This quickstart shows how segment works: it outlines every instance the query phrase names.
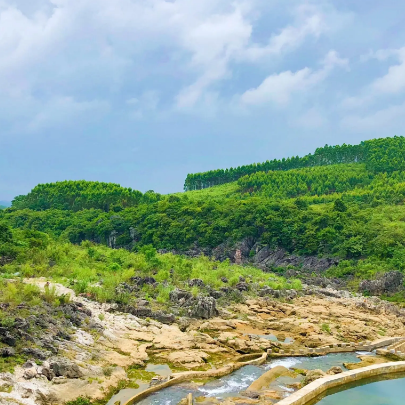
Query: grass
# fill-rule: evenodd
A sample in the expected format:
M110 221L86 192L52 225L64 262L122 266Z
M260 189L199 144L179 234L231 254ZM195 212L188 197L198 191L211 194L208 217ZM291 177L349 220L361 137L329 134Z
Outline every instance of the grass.
M158 304L166 304L169 300L170 293L175 287L189 290L195 296L206 290L188 286L188 280L196 278L201 279L205 285L213 289L236 285L241 277L261 288L267 286L276 289L302 289L299 279L289 280L271 273L265 273L260 269L250 266L243 266L232 264L228 261L220 262L203 256L191 259L171 254L158 255L152 247L144 253L130 252L124 249L114 250L102 245L96 245L90 242L83 242L81 246L53 241L41 250L35 248L22 259L17 260L0 268L3 274L19 273L21 277L45 277L51 280L60 282L74 290L76 294L85 294L100 302L117 302L125 305L130 303L133 299L141 296ZM21 283L20 288L16 285L6 283L3 295L6 301L13 302L17 305L22 302L29 302L33 305L41 303L38 287ZM135 276L155 278L158 283L157 287L146 285L136 294L117 287L122 283L131 283L130 279ZM42 299L55 305L67 303L70 299L69 295L57 296L55 288L46 289ZM228 283L223 283L222 278L229 279Z
M230 196L234 196L234 195L239 193L239 187L236 181L234 182L228 183L200 190L194 190L181 193L176 193L173 195L180 196L186 196L192 200L204 200L211 199L226 198Z

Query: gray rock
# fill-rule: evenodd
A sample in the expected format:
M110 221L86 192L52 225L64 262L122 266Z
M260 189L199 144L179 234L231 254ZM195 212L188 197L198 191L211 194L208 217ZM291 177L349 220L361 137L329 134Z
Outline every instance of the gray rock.
M157 311L152 314L152 318L160 322L165 324L169 324L174 323L176 319L174 315L165 313L162 311Z
M246 282L242 281L237 284L236 284L235 288L240 291L242 292L243 291L247 291L249 290L249 286Z
M0 349L0 356L3 357L11 357L15 355L15 349L11 347L5 347Z
M198 279L193 279L189 281L189 287L204 287L205 285L203 281L204 280Z
M150 305L150 302L148 300L144 299L138 299L136 302L136 304L140 307L146 307Z
M218 315L218 311L216 307L216 300L212 297L205 297L199 296L195 304L190 311L190 316L194 318L204 319L208 319L214 317Z
M401 272L397 271L392 271L384 274L376 280L365 280L360 283L359 288L360 291L369 293L371 295L392 294L398 292L402 288L403 284L404 276Z
M188 301L192 298L192 294L190 292L176 288L175 290L171 291L169 297L170 297L170 301L176 304L180 305L184 305L184 303Z
M74 363L64 358L56 358L50 362L50 368L54 373L56 377L79 378L83 376L83 374L77 364Z
M49 363L48 365L44 365L43 363L41 370L41 374L45 376L49 381L53 380L53 379L55 376L55 374L53 370L51 369Z
M210 290L209 293L210 296L216 299L217 299L221 298L224 294L223 292L214 290Z
M138 317L143 318L147 317L151 317L153 312L151 308L147 307L130 307L132 308L127 308L126 312L128 312Z
M16 345L16 337L11 334L6 328L2 327L0 327L0 341L5 344L13 347Z
M49 351L43 351L39 349L33 348L23 348L22 351L25 354L39 360L45 360L51 356L53 354Z

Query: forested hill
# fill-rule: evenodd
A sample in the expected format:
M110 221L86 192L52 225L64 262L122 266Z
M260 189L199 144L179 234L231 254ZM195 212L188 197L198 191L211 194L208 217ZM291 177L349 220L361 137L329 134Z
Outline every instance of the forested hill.
M376 172L381 172L399 170L404 167L405 149L405 138L396 136L392 138L384 138L371 140L362 142L358 145L348 145L326 146L317 149L313 154L309 154L303 157L294 157L284 158L280 160L275 159L261 163L246 165L235 168L214 170L201 173L191 174L187 175L184 186L185 191L202 189L235 181L244 176L259 172L280 171L309 167L330 165L346 163L365 163L367 168Z
M125 208L135 206L143 202L152 202L160 200L160 194L149 191L143 194L139 191L122 187L118 184L86 181L63 181L61 182L37 185L29 194L23 196L19 196L14 199L12 203L12 208L21 210L25 208L36 210L56 209L77 211L85 209L99 209L105 211L119 211Z
M281 161L286 170L260 171L241 176L237 181L204 189L169 195L161 195L151 191L143 193L114 184L82 181L68 181L36 186L28 195L16 197L11 208L0 211L0 273L6 271L9 262L17 260L25 250L28 242L18 242L20 233L28 233L30 249L38 250L38 256L48 237L60 244L68 243L81 244L89 242L107 245L115 249L121 248L138 251L144 249L174 250L179 253L214 255L221 251L222 258L231 257L223 246L230 246L229 253L238 244L248 241L242 254L247 261L262 249L270 251L282 251L297 257L324 259L336 264L325 273L331 276L348 278L353 285L362 280L393 270L405 273L405 137L395 137L368 141L354 147L347 146L323 148L323 159L317 151L318 165L312 164L307 167L287 168L287 160ZM302 267L290 265L299 273ZM275 266L274 271L286 271Z

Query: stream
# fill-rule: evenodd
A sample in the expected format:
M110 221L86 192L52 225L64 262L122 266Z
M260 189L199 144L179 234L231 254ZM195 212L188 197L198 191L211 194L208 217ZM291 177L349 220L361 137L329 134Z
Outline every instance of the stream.
M248 365L226 376L210 381L203 385L198 385L192 382L180 384L175 386L164 389L149 396L138 403L140 405L176 405L191 392L194 398L201 396L208 397L215 397L219 399L239 396L240 392L245 390L250 384L268 370L276 366L281 365L288 368L293 367L311 370L316 369L320 369L326 371L335 366L339 366L346 370L342 364L347 362L354 363L361 361L356 357L360 354L369 354L371 353L360 352L356 353L340 353L317 357L288 357L280 359L272 360L261 366ZM283 398L289 395L295 390L287 387L287 385L300 381L300 377L295 379L288 377L281 377L272 383L269 388L279 392ZM123 390L111 398L107 405L113 405L117 401L124 402L139 392L144 390L146 386L142 386L138 389L129 389ZM152 365L150 371L154 370L157 374L161 374L158 369L154 369Z

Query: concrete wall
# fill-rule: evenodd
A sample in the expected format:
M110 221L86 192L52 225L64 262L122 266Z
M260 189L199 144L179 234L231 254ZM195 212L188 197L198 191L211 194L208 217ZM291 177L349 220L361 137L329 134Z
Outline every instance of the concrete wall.
M380 364L349 371L336 375L324 377L313 382L286 398L278 402L277 405L305 405L319 396L329 389L336 387L341 386L357 381L381 375L386 375L405 372L405 361L401 362L396 362Z

